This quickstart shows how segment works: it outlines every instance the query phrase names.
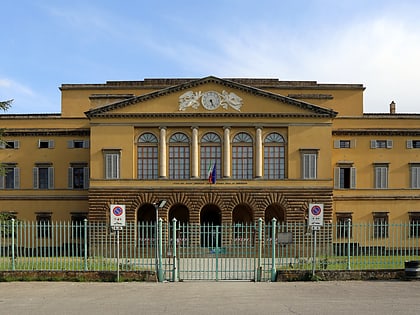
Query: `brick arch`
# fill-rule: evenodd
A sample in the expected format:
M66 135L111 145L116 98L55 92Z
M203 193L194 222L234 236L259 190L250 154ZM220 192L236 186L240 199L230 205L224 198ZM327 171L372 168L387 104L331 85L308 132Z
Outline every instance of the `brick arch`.
M259 208L258 205L256 198L253 198L252 194L239 192L235 194L234 194L230 200L228 207L231 212L233 211L233 210L237 205L244 204L248 205L252 210L253 217L255 218L255 211Z

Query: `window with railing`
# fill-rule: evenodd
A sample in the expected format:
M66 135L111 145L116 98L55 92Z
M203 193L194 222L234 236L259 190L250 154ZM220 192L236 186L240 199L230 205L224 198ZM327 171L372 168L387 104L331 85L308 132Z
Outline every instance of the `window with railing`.
M410 232L410 237L417 238L419 238L420 236L420 211L416 212L409 212L409 216Z
M373 234L374 238L387 238L389 234L388 213L389 212L374 212L373 215Z

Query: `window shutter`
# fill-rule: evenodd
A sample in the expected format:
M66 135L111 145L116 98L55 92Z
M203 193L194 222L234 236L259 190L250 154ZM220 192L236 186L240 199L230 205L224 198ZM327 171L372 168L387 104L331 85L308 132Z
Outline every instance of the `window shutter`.
M316 155L314 154L310 154L310 162L311 160L310 167L311 171L310 176L310 178L315 179L317 177L316 170Z
M406 148L408 149L412 149L413 148L413 144L412 140L407 140L406 143Z
M17 167L15 167L14 170L14 189L19 189L20 187L20 169Z
M334 187L335 189L339 189L340 187L340 169L339 167L335 167L334 170Z
M335 149L340 148L340 140L334 140L334 147Z
M5 149L6 145L6 142L2 141L0 141L0 149Z
M48 143L48 147L50 148L54 148L55 143L54 140L49 140Z
M83 187L84 189L88 189L89 187L89 167L84 167L84 172L83 176L84 182Z
M5 176L1 175L0 176L0 189L4 189L5 183Z
M386 142L387 148L392 148L393 146L393 140L387 140Z
M90 146L90 141L88 140L84 140L83 143L83 148L89 148Z
M375 149L376 147L376 140L371 140L370 143L370 147L371 149Z
M67 147L70 148L74 148L74 141L72 140L68 140L67 143Z
M355 167L351 167L350 170L350 187L351 189L355 189L356 187L356 169Z
M420 167L414 166L412 166L411 169L411 188L420 188Z
M16 149L20 148L20 144L19 140L15 140L14 143L14 148Z
M356 148L356 139L352 139L350 142L350 148Z
M37 167L34 167L33 170L33 188L35 189L39 189L39 171Z
M74 168L70 167L68 169L68 189L73 189L73 169Z
M52 167L48 167L48 189L54 189L54 168Z

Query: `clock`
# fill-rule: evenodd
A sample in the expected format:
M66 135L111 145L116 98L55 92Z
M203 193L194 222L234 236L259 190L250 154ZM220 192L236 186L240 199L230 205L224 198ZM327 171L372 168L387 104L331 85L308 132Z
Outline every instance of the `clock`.
M213 91L210 91L203 93L201 101L204 108L205 108L208 110L213 110L219 107L220 103L220 97L218 93Z

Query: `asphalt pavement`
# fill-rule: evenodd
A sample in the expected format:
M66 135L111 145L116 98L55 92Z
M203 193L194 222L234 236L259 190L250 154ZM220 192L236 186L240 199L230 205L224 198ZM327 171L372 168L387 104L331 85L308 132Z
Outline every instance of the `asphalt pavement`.
M103 315L112 314L213 314L217 315L228 314L353 314L363 315L370 314L420 314L420 281L365 281L291 282L263 283L226 281L210 282L191 281L174 283L127 282L123 283L75 282L0 282L0 314L99 314Z

